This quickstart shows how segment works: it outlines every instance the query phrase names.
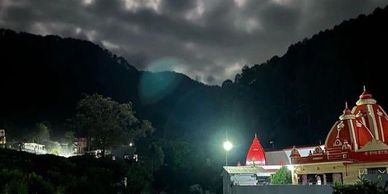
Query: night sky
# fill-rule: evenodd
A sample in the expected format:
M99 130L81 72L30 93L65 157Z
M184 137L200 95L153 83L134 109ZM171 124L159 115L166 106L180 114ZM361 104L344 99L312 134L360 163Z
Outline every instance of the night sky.
M377 7L381 7L388 4L387 0L238 0L67 0L0 0L0 27L43 35L52 34L89 40L101 45L116 54L124 56L129 62L138 68L155 71L170 70L187 74L192 78L208 84L219 84L226 79L233 79L245 64L256 64L264 62L273 56L284 54L289 45L335 25L346 19L370 13Z

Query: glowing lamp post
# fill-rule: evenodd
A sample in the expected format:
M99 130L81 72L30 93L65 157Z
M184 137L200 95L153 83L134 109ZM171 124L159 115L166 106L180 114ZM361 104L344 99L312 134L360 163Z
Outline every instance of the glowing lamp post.
M227 167L228 163L228 152L233 148L233 144L228 140L227 140L223 143L223 147L225 151L225 164Z

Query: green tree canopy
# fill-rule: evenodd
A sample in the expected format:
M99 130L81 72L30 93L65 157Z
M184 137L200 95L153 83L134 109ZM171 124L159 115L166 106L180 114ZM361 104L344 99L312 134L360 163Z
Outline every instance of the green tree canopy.
M77 108L77 112L72 121L74 125L77 129L78 135L84 136L92 141L94 147L102 149L103 156L105 154L105 150L111 146L116 145L128 144L128 143L133 141L139 137L144 136L148 133L151 133L154 129L149 121L145 120L139 120L135 115L135 113L132 109L132 105L130 102L121 104L109 98L98 94L95 94L90 96L88 95L79 101Z
M286 166L282 166L274 175L272 175L271 179L271 183L274 184L291 184L292 182L291 176L291 172Z

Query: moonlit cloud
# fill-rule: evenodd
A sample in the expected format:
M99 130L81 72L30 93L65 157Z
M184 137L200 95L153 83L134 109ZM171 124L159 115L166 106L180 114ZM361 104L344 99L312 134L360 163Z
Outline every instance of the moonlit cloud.
M194 21L201 19L205 11L205 7L204 0L196 0L196 6L195 6L189 11L185 14L185 17L187 20Z
M234 1L238 7L243 7L245 4L247 0L234 0Z
M120 47L120 46L109 41L104 40L100 42L102 43L102 45L108 49L112 50L119 49Z
M124 57L137 68L145 70L170 70L184 73L196 80L210 84L220 84L227 79L234 79L235 74L240 72L243 66L262 63L276 55L281 55L285 53L289 45L335 25L346 19L370 13L377 7L382 7L388 4L387 0L233 0L81 0L0 0L0 27L44 35L51 34L90 40Z
M95 0L83 0L83 4L86 6L87 6L91 5L94 1Z
M132 11L132 12L136 12L141 9L150 9L156 12L159 12L160 10L161 0L124 0L125 6L126 9Z

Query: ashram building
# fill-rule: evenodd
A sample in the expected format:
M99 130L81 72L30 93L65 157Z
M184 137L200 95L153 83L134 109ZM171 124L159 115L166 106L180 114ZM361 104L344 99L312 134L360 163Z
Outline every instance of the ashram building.
M364 176L368 178L376 178L378 174L387 174L388 162L388 115L384 110L377 102L370 93L369 94L365 88L355 105L351 110L346 103L343 111L328 133L324 145L318 145L314 147L295 147L275 151L265 152L256 134L247 153L246 166L225 166L223 175L224 189L224 193L230 193L234 187L245 186L264 185L269 184L270 176L283 166L287 166L292 172L292 183L302 185L321 185L332 184L336 182L347 184L352 184L359 180L359 177Z

